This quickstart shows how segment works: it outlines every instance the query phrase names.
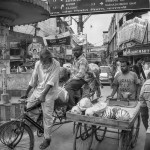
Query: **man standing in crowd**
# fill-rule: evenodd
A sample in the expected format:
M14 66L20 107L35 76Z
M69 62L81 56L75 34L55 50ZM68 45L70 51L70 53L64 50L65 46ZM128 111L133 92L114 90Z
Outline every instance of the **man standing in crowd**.
M100 73L101 73L100 65L101 63L97 61L95 63L99 67L99 70L95 72L96 74L95 75L96 75L96 79L97 79L97 90L96 93L97 93L97 97L101 97L101 88L103 88L103 85L101 84L101 82L100 82ZM100 87L101 87L101 88Z
M137 72L136 72L139 79L141 79L141 74L144 80L146 80L146 78L142 65L142 60L143 59L139 58L135 61L135 65L132 67L136 66L138 68Z
M146 78L142 65L142 60L143 59L139 58L136 60L136 64L133 66L133 70L137 75L140 82L139 90L141 90L141 88L143 83L143 79L146 80ZM147 127L146 123L147 125L146 120L146 119L148 115L148 109L147 105L143 104L142 106L141 104L140 113L141 111L141 116L143 123L145 127L146 129ZM141 76L142 74L142 78Z
M65 88L68 92L69 94L69 102L68 102L69 104L68 109L70 109L74 106L76 105L75 96L75 92L79 90L86 82L86 74L88 70L89 66L88 68L88 60L87 62L86 58L83 53L83 48L82 46L78 46L74 48L73 49L73 53L75 58L74 59L71 69L71 75L69 81L66 83Z
M142 113L141 112L142 119L144 126L147 131L146 135L145 146L144 150L150 150L150 71L147 76L147 79L143 85L141 89L140 95L139 98L140 101L143 101L142 104L143 107L148 109L145 109L146 112L148 112L144 114L144 117Z
M134 72L130 71L129 66L129 62L126 60L122 60L121 63L121 72L116 75L114 79L113 86L113 90L110 96L108 97L113 97L117 91L117 99L121 100L123 99L122 94L124 92L130 92L131 94L129 98L131 100L136 100L137 96L138 91L139 92L137 87L139 86L139 83L137 75Z
M109 77L110 81L110 85L112 89L112 86L114 79L117 68L116 61L113 61L111 65L110 66L110 75Z
M40 60L36 62L34 70L25 95L21 98L27 98L29 93L32 88L34 88L34 90L32 94L28 99L27 108L29 108L35 104L37 102L34 100L37 100L41 102L43 114L44 132L44 139L40 146L40 149L45 149L50 145L51 139L51 131L53 123L53 119L52 115L54 108L54 101L57 97L58 86L59 82L59 74L60 66L59 62L52 58L52 53L51 55L50 51L45 48L40 52Z

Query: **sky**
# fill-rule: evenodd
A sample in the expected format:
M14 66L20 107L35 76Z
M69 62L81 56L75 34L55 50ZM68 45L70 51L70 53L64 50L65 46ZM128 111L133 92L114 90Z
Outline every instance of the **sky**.
M83 34L87 34L87 38L88 42L89 42L95 45L95 46L99 46L102 45L103 41L103 31L108 31L108 30L112 16L114 15L112 14L100 14L96 15L91 15L88 20L84 23ZM75 21L73 21L71 26L75 33L77 33L77 25ZM77 17L73 17L76 19L77 19Z

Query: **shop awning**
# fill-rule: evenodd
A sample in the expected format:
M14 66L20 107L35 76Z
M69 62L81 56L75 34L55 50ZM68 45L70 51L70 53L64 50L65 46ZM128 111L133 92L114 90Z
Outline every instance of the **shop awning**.
M48 5L44 2L40 0L0 0L0 23L4 24L5 25L12 26L19 25L23 25L28 24L35 23L46 20L46 19L50 18L50 9Z

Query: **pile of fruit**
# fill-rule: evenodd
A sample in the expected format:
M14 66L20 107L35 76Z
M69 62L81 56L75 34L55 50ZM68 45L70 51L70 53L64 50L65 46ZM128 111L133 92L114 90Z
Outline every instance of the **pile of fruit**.
M126 121L130 120L130 116L129 112L125 110L120 107L115 107L107 106L107 103L105 102L99 102L93 105L91 102L92 101L88 98L86 97L82 99L78 102L78 104L72 108L71 113L76 114L88 116L92 117L92 116L104 118L111 119Z
M104 112L103 113L102 115L101 113L101 117L110 119L114 119L119 120L126 121L130 120L130 116L129 112L119 107L110 107L108 106Z

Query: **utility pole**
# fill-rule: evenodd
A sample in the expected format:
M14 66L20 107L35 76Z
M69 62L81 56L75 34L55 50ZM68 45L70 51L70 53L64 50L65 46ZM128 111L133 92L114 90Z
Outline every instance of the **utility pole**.
M72 17L72 18L77 24L77 31L78 35L83 34L84 23L88 20L91 15L92 14L88 15L83 21L83 15L79 15L79 17L78 21ZM85 34L86 38L86 43L85 54L87 57L87 51L88 47L87 42L87 34Z
M72 17L71 17L77 24L77 31L79 35L82 31L83 34L84 23L90 18L91 14L89 15L83 20L83 15L79 15L79 17L78 21Z
M84 23L83 22L82 15L79 15L79 21L77 23L77 30L78 34L83 33L83 25Z
M33 42L37 42L37 38L36 40L37 36L37 32L41 30L40 29L38 26L38 23L36 23L33 25L35 29L34 35Z

